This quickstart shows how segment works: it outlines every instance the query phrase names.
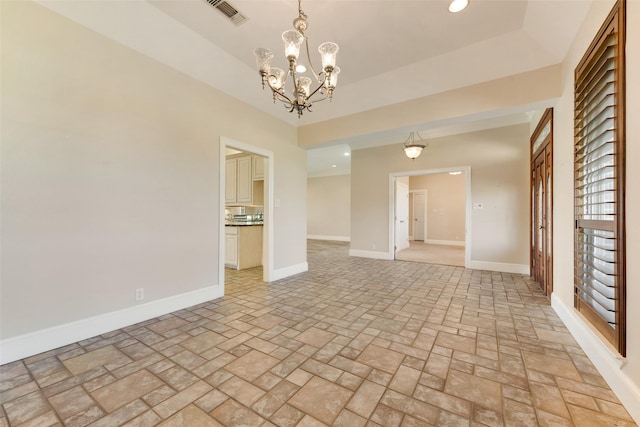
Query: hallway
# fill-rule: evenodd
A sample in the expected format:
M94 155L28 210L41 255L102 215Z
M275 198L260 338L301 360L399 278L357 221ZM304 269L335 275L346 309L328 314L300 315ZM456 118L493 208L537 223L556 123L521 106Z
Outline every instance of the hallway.
M0 425L79 426L349 426L548 426L636 425L551 308L536 283L525 276L419 263L348 257L348 243L308 241L309 271L271 284L262 283L260 267L239 272L227 269L225 297L0 367Z

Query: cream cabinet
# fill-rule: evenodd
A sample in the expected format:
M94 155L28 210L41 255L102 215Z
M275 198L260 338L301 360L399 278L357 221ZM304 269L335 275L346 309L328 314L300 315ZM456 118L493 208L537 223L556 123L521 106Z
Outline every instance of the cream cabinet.
M237 198L237 159L228 159L225 163L225 203L227 204L236 202Z
M225 165L225 204L251 204L253 201L253 182L252 171L253 169L252 158L249 154L244 156L227 158Z
M237 159L237 200L238 203L252 203L253 197L252 160L252 156L247 156L245 157L241 157Z
M237 268L238 262L238 242L237 227L225 227L225 266L233 268Z
M259 225L251 225L247 226L225 226L225 266L239 270L258 266L262 265L262 240L263 226Z
M253 180L263 180L264 178L264 172L265 168L264 166L265 162L265 158L260 156L253 156Z

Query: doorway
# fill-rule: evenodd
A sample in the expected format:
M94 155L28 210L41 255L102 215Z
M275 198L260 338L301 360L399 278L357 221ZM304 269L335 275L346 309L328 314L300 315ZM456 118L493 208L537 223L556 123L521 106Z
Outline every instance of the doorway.
M531 275L541 286L545 295L549 297L553 290L552 240L553 220L553 205L552 201L553 185L553 109L549 108L544 113L531 137L531 183L530 187L531 199L531 213L530 217L531 229L531 252L530 256L531 264Z
M389 184L389 259L396 259L439 264L456 265L468 267L471 263L471 169L468 165L459 167L413 171L409 172L391 173ZM425 186L424 197L424 228L424 237L418 232L418 237L423 237L424 241L416 241L415 222L421 222L415 220L413 213L414 199L416 195L416 189L410 193L412 202L405 205L411 211L410 228L413 239L410 243L409 248L401 252L398 247L398 239L403 237L402 225L396 215L399 201L404 199L402 190L398 191L397 180L402 179L418 179L425 177L434 178L438 175L459 175L463 182L460 191L464 193L461 208L462 223L459 230L451 240L437 236L430 238L427 232L429 228L427 224L429 216L426 210L427 203L426 198L427 192ZM433 213L437 219L447 219L449 215L446 208ZM436 254L445 249L453 249L446 254L447 259L439 262ZM429 209L433 210L439 206L432 207L429 201ZM449 259L457 259L450 263ZM420 194L417 202L421 200Z
M263 188L263 226L262 247L263 281L270 282L274 276L273 254L273 226L274 222L273 217L274 208L273 197L274 169L273 165L274 153L270 151L242 142L221 136L220 141L220 177L219 198L220 202L218 251L219 255L219 285L223 286L223 295L225 280L225 258L226 252L225 223L226 193L227 182L226 159L227 148L231 148L245 153L255 155L264 158L263 167L264 181Z

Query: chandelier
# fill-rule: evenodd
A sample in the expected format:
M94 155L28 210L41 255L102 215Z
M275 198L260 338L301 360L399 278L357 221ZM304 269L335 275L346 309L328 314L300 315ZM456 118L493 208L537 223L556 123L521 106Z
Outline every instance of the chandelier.
M407 140L403 143L403 148L407 157L413 160L421 155L422 150L428 146L428 144L422 142L425 142L418 132L416 132L418 135L418 140L416 140L413 132L411 132Z
M287 71L275 67L271 67L270 63L274 56L271 50L264 48L258 48L254 51L259 72L261 76L263 89L267 86L272 90L274 105L277 100L284 103L285 107L291 112L296 111L299 118L305 110L311 111L312 102L317 102L327 99L331 101L340 70L336 65L336 56L339 49L337 44L330 42L322 43L318 48L322 62L322 69L320 73L316 72L312 65L309 52L308 39L304 34L308 27L307 17L301 9L301 0L298 0L298 11L299 15L293 22L294 30L288 30L282 33L286 57L289 64ZM311 90L313 81L310 77L300 76L307 70L305 65L297 63L303 42L306 53L307 62L312 71L318 86ZM293 88L290 96L285 93L285 83L290 76Z

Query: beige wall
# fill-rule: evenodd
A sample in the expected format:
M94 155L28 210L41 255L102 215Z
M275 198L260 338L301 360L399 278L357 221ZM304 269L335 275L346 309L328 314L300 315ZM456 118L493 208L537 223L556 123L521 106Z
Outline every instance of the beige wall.
M120 45L31 2L2 2L2 237L2 265L1 338L4 339L139 305L134 299L134 289L145 288L145 304L218 285L220 137L225 136L275 152L275 197L281 200L274 212L274 267L279 270L306 263L306 206L302 202L306 197L306 152L296 146L296 129L180 73Z
M599 340L593 337L590 328L573 310L573 236L574 229L573 214L573 85L575 68L613 6L613 1L595 1L563 65L563 93L554 110L554 289L552 301L555 309L564 314L563 320L569 324L573 333L581 339L581 343L592 359L598 361L598 368L621 398L636 420L640 422L640 312L637 308L640 303L640 230L634 219L640 217L640 168L636 165L640 155L640 122L637 117L640 106L640 0L627 1L627 87L626 184L626 207L627 229L626 234L627 310L627 358L623 361L617 358L614 352L599 344Z
M483 203L484 209L472 211L471 259L476 261L522 265L526 266L529 262L528 233L529 221L528 204L529 180L528 176L529 124L519 125L434 139L419 158L411 160L406 157L400 144L352 151L352 194L351 249L356 251L389 252L389 175L405 172L471 166L471 199L473 203Z
M556 100L560 93L559 77L561 69L558 64L500 79L452 90L335 119L298 127L298 145L307 147L332 141L344 141L348 142L348 138L359 138L364 135L407 127L411 130L418 124L424 124L423 128L451 125L451 121L484 119L497 116L497 112L516 108L523 112L546 105Z
M443 174L432 174L410 177L410 190L427 190L427 210L426 214L427 220L427 241L436 241L459 242L464 243L465 237L466 191L464 174L457 175ZM410 205L410 225L414 225L413 209ZM412 226L409 231L412 233Z
M338 175L332 176L309 178L307 189L307 235L311 238L333 239L347 242L350 238L351 175Z

